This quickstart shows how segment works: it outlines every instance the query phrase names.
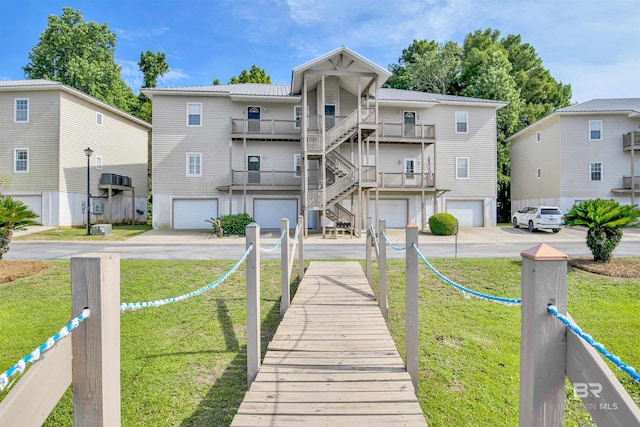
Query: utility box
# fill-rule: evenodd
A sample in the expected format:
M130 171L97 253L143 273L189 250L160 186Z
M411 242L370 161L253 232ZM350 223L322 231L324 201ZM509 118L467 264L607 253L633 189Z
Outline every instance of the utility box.
M102 215L104 212L105 207L105 203L103 199L92 199L92 202L91 211L93 214Z
M112 225L110 224L95 224L91 226L91 233L94 235L108 235L112 234Z

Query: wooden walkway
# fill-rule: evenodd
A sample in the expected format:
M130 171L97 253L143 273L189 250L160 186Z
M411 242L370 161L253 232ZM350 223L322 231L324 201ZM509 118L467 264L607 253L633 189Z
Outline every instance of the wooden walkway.
M271 342L256 378L246 395L233 421L232 426L403 426L427 426L413 390L412 383L391 337L374 296L361 267L357 262L324 262L312 261L300 284L291 305Z

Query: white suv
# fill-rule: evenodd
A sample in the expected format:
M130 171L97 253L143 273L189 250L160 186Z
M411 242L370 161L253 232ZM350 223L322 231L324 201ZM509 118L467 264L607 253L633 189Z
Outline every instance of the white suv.
M550 229L555 233L559 232L564 224L564 216L558 207L542 206L536 207L525 207L517 211L513 216L512 221L514 228L519 228L519 226L526 226L530 232L541 229Z

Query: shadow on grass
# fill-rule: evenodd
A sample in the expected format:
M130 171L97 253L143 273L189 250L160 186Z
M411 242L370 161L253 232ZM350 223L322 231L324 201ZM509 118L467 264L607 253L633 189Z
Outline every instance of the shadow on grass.
M238 351L237 355L226 368L223 373L211 388L192 415L181 423L180 427L209 426L213 425L220 426L229 426L237 412L247 390L247 344L240 346L233 330L233 325L227 310L225 300L218 300L218 318L223 327L227 349L231 351ZM264 358L268 344L274 335L280 322L280 302L275 300L261 324L261 359ZM291 284L291 299L295 294L299 284L299 278ZM262 301L270 301L268 298Z

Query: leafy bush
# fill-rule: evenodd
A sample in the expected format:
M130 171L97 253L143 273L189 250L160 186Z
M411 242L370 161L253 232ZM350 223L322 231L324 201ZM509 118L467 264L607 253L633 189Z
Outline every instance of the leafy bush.
M453 235L455 232L455 226L456 218L452 215L444 212L435 214L429 218L429 225L431 232L435 235Z
M245 230L247 225L253 222L253 218L251 218L246 212L241 214L236 214L224 215L217 218L225 234L234 235L245 235Z
M9 196L4 196L0 193L0 259L9 250L9 246L14 230L19 230L23 229L27 226L37 224L34 220L37 216L34 212L30 210L23 202L16 200Z
M621 205L614 200L592 199L574 205L565 216L565 224L572 226L583 226L588 228L586 242L592 253L596 262L609 262L614 250L620 241L623 234L622 229L637 225L640 218L640 210L637 205Z

